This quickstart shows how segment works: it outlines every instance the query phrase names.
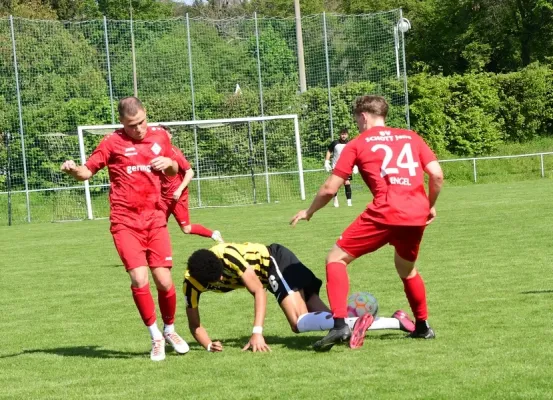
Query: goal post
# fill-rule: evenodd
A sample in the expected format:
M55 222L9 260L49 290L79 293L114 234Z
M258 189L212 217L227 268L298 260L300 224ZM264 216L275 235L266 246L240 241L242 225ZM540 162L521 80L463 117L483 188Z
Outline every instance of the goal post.
M204 120L153 122L148 126L165 126L171 131L173 144L181 149L195 171L195 176L190 186L189 204L191 208L200 207L215 207L267 203L298 199L305 200L305 186L298 116L294 114L270 116ZM107 216L104 211L98 213L95 206L106 199L109 182L105 173L99 174L84 183L84 188L87 219L93 219ZM122 127L120 124L79 126L78 133L80 160L83 164L104 135Z

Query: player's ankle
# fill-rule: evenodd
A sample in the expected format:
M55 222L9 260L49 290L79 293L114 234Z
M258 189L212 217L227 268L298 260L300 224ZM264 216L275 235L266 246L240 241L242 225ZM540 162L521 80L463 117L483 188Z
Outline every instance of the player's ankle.
M334 329L340 329L347 325L344 318L334 318Z
M428 320L416 320L415 325L415 331L419 332L423 332L427 331L430 327L427 321Z
M164 328L163 332L166 334L175 332L174 324L166 324L165 326L164 324Z

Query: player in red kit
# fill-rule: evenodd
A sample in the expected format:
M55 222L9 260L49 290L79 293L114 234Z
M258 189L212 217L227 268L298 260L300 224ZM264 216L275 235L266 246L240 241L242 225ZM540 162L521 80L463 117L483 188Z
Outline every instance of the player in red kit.
M184 354L189 351L188 344L175 332L174 321L176 306L176 296L171 274L172 261L171 246L161 199L161 186L160 177L166 175L175 175L178 171L178 164L173 159L173 152L168 134L161 128L147 127L146 112L138 97L128 97L120 100L118 107L119 117L124 127L106 136L92 153L85 165L77 166L72 159L62 163L61 170L80 181L87 180L107 165L111 184L109 197L111 230L116 249L131 279L131 289L134 300L140 314L151 335L152 341L151 360L158 361L165 359L165 341L169 342L178 353ZM148 268L150 269L158 292L158 301L164 325L163 334L157 326L154 301L149 287Z
M191 224L189 210L189 194L188 185L194 176L194 172L190 164L180 150L176 146L172 146L173 158L178 164L179 170L176 176L161 175L161 182L162 198L167 222L172 214L184 234L193 234L211 238L220 243L224 242L221 234L218 230L213 231L199 224ZM170 138L172 137L169 127L160 126L168 132Z
M327 352L334 344L350 339L350 347L360 347L370 322L360 318L352 330L344 321L347 316L347 298L350 286L346 266L362 255L373 252L387 244L395 247L394 261L396 269L403 282L405 293L416 320L415 329L409 337L429 339L436 337L427 320L428 314L424 283L415 266L425 227L434 220L436 215L435 204L443 183L443 173L435 156L421 137L413 131L386 127L385 120L389 108L384 98L377 96L362 96L357 99L354 106L354 114L361 134L346 145L332 174L320 188L309 209L298 212L291 222L293 226L301 219L310 220L314 213L326 205L345 181L350 176L355 165L359 168L359 173L373 194L373 200L359 217L345 230L329 253L326 260L327 292L334 321L334 326L325 337L314 344L314 350ZM429 188L427 196L424 185L424 172L429 176Z

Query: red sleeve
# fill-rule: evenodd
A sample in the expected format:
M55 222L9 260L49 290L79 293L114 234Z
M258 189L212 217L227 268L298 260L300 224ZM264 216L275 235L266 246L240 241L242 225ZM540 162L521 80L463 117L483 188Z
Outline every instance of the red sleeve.
M421 162L423 168L431 162L433 161L437 161L437 158L432 150L431 150L422 137L419 136L419 158Z
M343 150L341 154L337 164L333 170L333 175L335 175L346 180L352 175L354 164L355 166L357 155L357 140L353 140L348 143Z
M173 151L173 147L171 143L171 141L168 134L164 129L163 132L162 137L163 142L162 144L163 154L161 154L161 156L168 157L172 159L175 159L175 155Z
M101 169L105 167L108 163L111 153L108 139L111 135L105 137L99 144L92 153L84 165L94 174Z
M172 158L176 160L178 164L180 172L181 171L186 171L188 170L192 167L178 147L172 146L174 154Z

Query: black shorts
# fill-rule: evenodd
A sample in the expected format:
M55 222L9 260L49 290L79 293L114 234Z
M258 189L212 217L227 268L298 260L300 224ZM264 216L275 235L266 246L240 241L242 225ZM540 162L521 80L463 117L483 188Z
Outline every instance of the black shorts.
M275 243L267 246L271 259L269 270L269 284L268 289L275 297L279 304L292 292L296 292L303 290L306 302L314 294L319 295L320 289L322 285L322 281L315 276L312 271L299 260L294 253L282 245Z

